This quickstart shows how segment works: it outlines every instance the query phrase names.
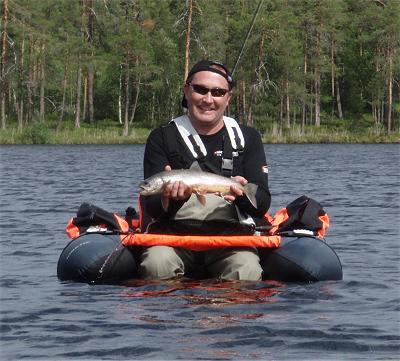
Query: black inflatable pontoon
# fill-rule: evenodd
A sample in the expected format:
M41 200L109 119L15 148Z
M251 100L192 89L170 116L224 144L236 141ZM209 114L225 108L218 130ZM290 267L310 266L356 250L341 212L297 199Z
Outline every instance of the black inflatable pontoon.
M60 280L70 280L91 283L114 283L131 278L137 277L137 267L138 249L133 247L126 247L121 244L120 237L117 233L86 233L70 242L63 250L58 261L57 274ZM312 236L303 236L283 237L279 248L273 249L260 249L261 262L264 272L264 279L276 280L288 282L310 282L342 279L342 268L341 263L336 253L327 243L320 239Z

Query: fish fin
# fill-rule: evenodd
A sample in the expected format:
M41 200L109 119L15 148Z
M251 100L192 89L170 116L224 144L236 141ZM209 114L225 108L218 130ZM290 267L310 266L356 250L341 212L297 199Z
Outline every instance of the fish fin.
M256 192L257 192L258 187L259 186L253 183L249 183L244 186L244 192L246 196L254 208L257 208Z
M197 199L202 206L205 206L206 204L206 198L203 194L195 193L197 198Z
M198 162L196 161L194 161L190 167L189 169L191 170L202 171L203 171L200 166Z

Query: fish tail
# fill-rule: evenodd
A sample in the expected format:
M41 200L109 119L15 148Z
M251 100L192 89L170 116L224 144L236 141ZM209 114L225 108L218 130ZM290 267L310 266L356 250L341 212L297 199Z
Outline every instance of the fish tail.
M258 187L259 186L253 183L249 183L244 186L244 193L254 208L257 208L256 192L257 192Z

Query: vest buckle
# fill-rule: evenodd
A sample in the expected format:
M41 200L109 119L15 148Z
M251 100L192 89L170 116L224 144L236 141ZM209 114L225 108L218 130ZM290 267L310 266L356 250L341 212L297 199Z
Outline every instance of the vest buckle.
M233 159L223 158L222 159L222 166L221 166L223 170L228 170L232 171L233 169Z

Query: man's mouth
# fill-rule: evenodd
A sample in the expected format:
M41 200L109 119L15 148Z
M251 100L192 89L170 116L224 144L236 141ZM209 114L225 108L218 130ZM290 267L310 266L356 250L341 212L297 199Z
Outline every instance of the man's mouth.
M215 109L209 108L204 108L200 107L200 110L203 112L210 112L215 111Z

